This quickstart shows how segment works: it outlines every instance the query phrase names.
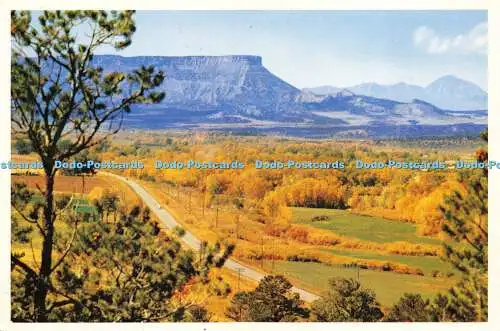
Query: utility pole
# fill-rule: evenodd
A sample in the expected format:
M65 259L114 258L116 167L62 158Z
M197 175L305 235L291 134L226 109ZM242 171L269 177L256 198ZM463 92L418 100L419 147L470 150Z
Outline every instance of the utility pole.
M240 286L241 276L241 272L245 269L243 268L237 268L238 274L238 278L237 287L239 293L240 290Z

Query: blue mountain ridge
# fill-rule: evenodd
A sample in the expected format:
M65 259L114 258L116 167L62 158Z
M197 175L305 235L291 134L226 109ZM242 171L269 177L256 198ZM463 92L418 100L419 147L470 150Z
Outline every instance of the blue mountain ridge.
M405 83L401 82L396 84L388 85L377 84L373 82L361 84L345 88L357 94L388 99L404 102L410 102L414 99L421 99L433 104L440 108L458 111L483 110L487 109L488 94L478 86L472 83L451 75L446 75L435 80L425 87ZM331 86L320 86L312 88L305 88L304 91L318 95L334 95L343 89Z
M455 112L439 108L426 101L416 99L406 102L364 95L348 90L339 89L335 94L319 95L309 91L302 91L270 72L264 65L261 57L249 55L203 56L181 56L177 57L151 56L124 57L112 55L95 55L93 64L103 67L105 72L116 71L129 71L144 65L152 65L165 72L166 77L160 89L167 93L161 104L136 106L134 111L127 116L125 125L129 127L144 128L186 127L207 125L244 127L259 126L268 128L286 125L347 127L351 126L430 125L449 126L478 124L484 126L487 122L487 111Z

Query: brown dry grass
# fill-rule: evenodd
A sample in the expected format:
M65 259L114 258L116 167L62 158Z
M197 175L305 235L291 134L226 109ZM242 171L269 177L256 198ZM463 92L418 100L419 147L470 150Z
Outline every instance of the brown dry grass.
M54 188L54 192L61 193L88 194L94 187L108 187L109 183L106 178L99 176L86 176L84 181L85 183L85 189L83 189L83 184L82 177L78 176L56 176ZM17 175L12 177L12 183L17 183L22 182L26 184L28 188L36 191L39 188L43 190L45 183L45 176L35 176Z
M84 180L85 182L85 187L83 190L83 184L82 177L78 176L56 176L54 190L56 193L73 194L88 194L96 187L105 188L117 193L124 205L129 206L136 204L142 205L142 200L140 200L132 189L127 185L119 180L103 174L99 174L94 176L86 176ZM43 190L45 183L45 176L12 175L12 184L17 183L25 183L28 188L40 193L39 190Z

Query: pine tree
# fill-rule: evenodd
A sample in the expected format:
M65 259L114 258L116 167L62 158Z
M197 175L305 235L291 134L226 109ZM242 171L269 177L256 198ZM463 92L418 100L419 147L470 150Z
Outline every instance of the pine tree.
M33 150L29 142L24 139L20 138L21 139L17 139L14 146L18 154L23 155L30 154L32 151Z
M405 293L393 307L392 307L384 320L390 322L426 322L431 320L431 314L429 310L429 306L430 304L429 300L424 300L420 294Z
M61 242L55 223L59 216L54 195L54 182L56 174L55 160L65 161L112 135L120 130L124 113L131 111L133 105L141 103L158 103L165 95L154 90L163 83L164 75L153 67L142 67L129 72L104 72L102 68L93 61L94 53L103 47L113 47L118 50L124 49L131 44L133 35L136 29L133 17L134 11L44 11L38 18L38 25L32 22L30 13L26 11L11 11L11 116L13 132L27 139L43 164L45 184L42 189L43 202L38 205L36 212L27 212L13 200L13 208L21 219L34 227L42 239L41 251L37 266L32 266L23 261L22 256L11 254L12 270L21 272L26 276L18 285L26 300L33 300L33 320L42 322L49 320L51 300L49 294L62 290L54 287L54 273L72 271L60 269L73 246L73 239L69 242ZM60 247L65 247L59 255L54 251ZM71 224L76 232L78 221ZM82 28L87 32L86 37L81 34Z
M160 229L159 224L151 218L150 211L136 206L126 213L120 212L117 222L103 222L68 211L61 214L58 220L61 228L70 229L74 223L78 223L78 231L58 231L58 243L71 243L71 250L65 250L65 246L57 246L55 250L57 254L66 254L64 259L59 259L60 264L55 266L53 275L50 280L50 295L47 300L47 321L88 322L105 322L116 321L133 322L156 321L192 321L205 320L209 317L197 298L187 297L186 293L193 283L199 284L198 291L203 290L207 296L216 295L217 285L208 278L210 270L223 265L232 250L232 246L223 248L220 244L206 247L201 254L195 256L193 252L182 249L179 239L183 232L180 228L168 232ZM34 298L36 275L14 265L12 279L12 320L17 321L36 321L36 302ZM22 185L16 185L11 196L19 205L23 204L25 211L36 211L40 207L32 203L33 194ZM34 234L31 228L21 227L18 214L13 221L13 236L19 242L30 243ZM17 254L17 259L22 259L22 255Z
M376 299L375 293L371 290L363 288L359 282L353 279L335 278L330 281L330 290L326 297L313 302L312 309L313 316L317 321L328 322L344 322L348 321L355 322L371 322L378 321L384 316Z
M479 169L460 174L459 179L465 188L465 195L455 191L445 199L444 205L440 208L445 218L443 230L451 239L452 243L445 243L445 259L449 262L460 272L461 280L451 289L446 297L440 296L435 306L441 312L437 316L442 319L457 321L486 321L488 316L488 174L486 169ZM489 157L486 151L480 149L476 154L478 161L483 162ZM487 130L480 135L487 142ZM441 307L446 302L446 311L442 312Z
M304 318L308 316L308 310L302 307L303 303L298 294L291 291L292 285L287 279L282 276L279 275L275 276L267 276L262 279L256 289L250 292L242 292L236 293L231 302L231 305L226 312L227 316L237 321L272 322L289 322L294 321L300 318Z

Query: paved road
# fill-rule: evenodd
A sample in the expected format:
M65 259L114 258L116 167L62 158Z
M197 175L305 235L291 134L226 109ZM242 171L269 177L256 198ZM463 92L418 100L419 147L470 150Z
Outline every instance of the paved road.
M176 226L181 226L172 216L170 213L160 207L159 203L140 185L130 179L110 173L107 174L124 182L130 186L142 199L147 206L153 211L164 224L167 228L172 228ZM228 259L224 266L236 273L240 272L240 275L259 282L265 275L265 274L242 264L232 259ZM182 241L195 251L199 249L201 241L190 232L185 229L185 234L182 238ZM293 287L292 290L300 295L301 298L305 301L312 302L320 297L315 294L299 288Z

